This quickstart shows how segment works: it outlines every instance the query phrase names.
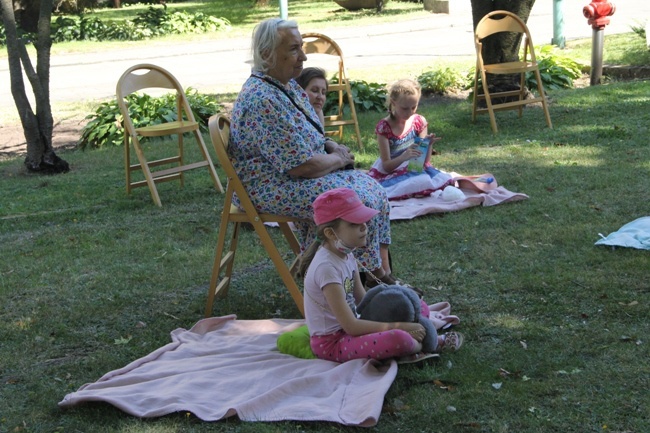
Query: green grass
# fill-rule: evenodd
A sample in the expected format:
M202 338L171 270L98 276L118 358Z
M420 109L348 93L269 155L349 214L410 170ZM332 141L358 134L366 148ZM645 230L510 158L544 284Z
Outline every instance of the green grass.
M635 33L631 32L630 33L606 35L604 39L603 50L603 63L610 65L619 65L646 66L650 65L650 50L648 50L645 39ZM592 43L591 39L582 39L568 42L564 51L569 56L580 63L588 65L591 63L591 55Z
M471 123L468 101L424 101L419 110L430 122L430 129L442 137L434 163L440 168L467 174L490 172L509 190L529 194L528 201L417 218L392 224L394 265L397 276L424 289L427 301L450 301L467 341L460 353L444 355L438 366L401 369L387 396L376 432L650 432L649 361L650 261L647 251L594 246L598 233L609 234L635 218L648 215L648 180L650 176L650 82L639 80L550 93L553 130L546 128L540 107L526 108L522 120L513 112L497 113L500 134L492 135L487 115ZM333 432L362 430L317 422L242 423L233 419L208 424L182 413L149 420L136 419L107 404L95 403L62 412L55 404L68 393L168 343L171 330L190 327L202 317L223 200L204 171L188 172L184 189L174 182L159 185L163 208L155 208L145 187L126 196L121 148L108 148L96 151L61 151L73 170L64 175L46 177L25 173L21 157L0 162L0 409L0 432ZM244 230L236 262L236 276L228 298L216 303L214 315L237 314L241 319L298 318L298 312L254 234ZM373 132L380 113L361 114L360 125L366 146L356 157L367 168L377 156ZM629 45L618 45L604 54L630 52ZM631 65L645 54L643 50L628 58ZM217 96L224 101L233 100L231 94ZM344 141L353 146L349 132ZM412 72L392 70L395 75Z
M377 432L430 431L434 419L436 431L532 432L648 431L648 318L649 307L648 252L593 246L600 233L608 234L631 220L647 214L647 180L650 173L650 149L648 145L650 82L613 84L551 93L554 130L546 129L540 108L526 109L522 120L513 112L498 113L500 135L492 136L486 115L471 125L468 103L424 104L419 111L431 121L431 129L443 137L435 162L438 167L468 174L490 172L508 189L530 195L527 201L393 223L393 254L397 275L425 290L428 301L450 301L468 340L460 353L445 356L439 365L422 369L402 368L387 397ZM67 175L45 177L25 174L19 159L1 163L0 253L5 259L0 266L0 366L2 410L0 431L50 432L55 431L131 432L230 431L234 432L341 431L341 426L322 423L241 423L235 420L206 424L180 413L153 420L137 420L106 404L91 404L63 412L55 405L67 393L168 343L170 330L189 327L202 317L222 200L205 172L190 172L183 190L175 182L160 185L163 209L155 208L145 188L125 195L121 148L84 152L66 151L62 155L73 167ZM244 232L237 263L237 277L227 300L216 303L215 316L236 312L241 319L298 318L295 306L251 233ZM377 156L370 136L378 114L360 116L367 149L358 155L367 165Z

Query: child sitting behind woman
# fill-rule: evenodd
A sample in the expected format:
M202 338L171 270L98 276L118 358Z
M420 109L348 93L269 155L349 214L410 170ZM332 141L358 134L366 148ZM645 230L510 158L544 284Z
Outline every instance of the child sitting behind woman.
M378 122L375 130L378 143L380 156L373 165L368 174L379 182L387 191L389 199L401 199L417 196L426 196L453 183L451 175L438 170L431 165L432 145L441 139L434 134L428 134L428 124L425 118L417 113L421 92L420 85L415 81L408 79L402 79L392 84L388 90L387 100L388 116ZM415 169L409 169L409 162L424 156L422 166ZM429 143L424 152L417 142L421 139L428 140Z
M307 67L309 68L304 68L300 75L296 78L296 82L304 89L309 99L309 101L318 116L320 122L324 127L324 116L323 109L326 99L328 88L328 84L325 71L323 69L315 67Z
M365 290L361 281L357 263L352 252L356 248L366 246L366 223L377 214L376 210L366 207L353 190L346 188L336 188L320 195L313 203L315 222L317 226L317 238L304 253L299 264L298 275L304 275L304 301L306 322L309 330L311 350L319 358L339 362L355 359L374 359L379 360L394 358L407 362L419 361L434 356L420 353L422 349L421 342L425 336L425 328L419 323L400 322L386 323L359 319L355 308L365 295ZM437 337L437 352L444 348L455 350L462 344L462 335L451 332Z

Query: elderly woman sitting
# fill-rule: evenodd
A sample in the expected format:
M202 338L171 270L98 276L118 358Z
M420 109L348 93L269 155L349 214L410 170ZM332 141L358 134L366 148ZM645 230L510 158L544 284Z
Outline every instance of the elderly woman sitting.
M354 157L348 148L325 137L322 125L305 92L295 81L303 69L303 63L307 58L303 51L301 34L295 22L274 18L259 23L254 30L252 45L253 63L252 73L243 86L234 105L231 117L230 153L235 168L259 211L302 218L308 221L298 224L300 242L304 250L315 238L312 203L323 192L340 187L352 188L366 205L380 212L368 224L367 246L354 251L362 270L372 273L376 278L367 278L369 287L377 284L377 279L389 283L394 283L388 262L388 246L391 242L388 200L384 189L374 180L362 172L347 168L353 165Z

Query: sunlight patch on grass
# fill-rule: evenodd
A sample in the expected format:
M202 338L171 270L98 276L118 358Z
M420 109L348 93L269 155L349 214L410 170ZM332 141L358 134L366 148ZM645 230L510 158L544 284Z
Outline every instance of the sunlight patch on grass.
M509 314L499 314L491 317L488 321L489 325L513 330L514 329L521 329L525 328L525 321L520 318L514 316Z

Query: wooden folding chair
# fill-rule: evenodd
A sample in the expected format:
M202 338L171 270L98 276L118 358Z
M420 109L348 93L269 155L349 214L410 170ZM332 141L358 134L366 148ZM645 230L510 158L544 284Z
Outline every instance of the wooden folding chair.
M116 89L117 102L123 117L126 182L127 194L135 187L148 186L154 203L158 206L162 205L156 186L157 183L178 179L183 187L183 172L189 170L203 167L207 167L209 172L218 191L223 193L223 188L214 167L199 129L199 124L195 119L183 88L174 76L166 70L158 66L150 64L138 64L127 69L118 81ZM169 89L176 92L176 120L154 125L145 126L136 128L133 122L126 97L131 94L146 89ZM169 135L177 135L178 153L170 157L149 161L145 156L141 142L139 137L160 137ZM190 163L185 163L184 156L183 133L192 132L203 157L201 161ZM145 180L136 181L132 180L132 172L142 170ZM131 144L134 149L138 160L138 164L131 163ZM151 170L155 167L172 165L171 168Z
M325 115L325 127L327 136L334 136L341 140L343 136L343 126L354 125L358 145L361 150L363 147L351 86L346 74L343 55L342 51L338 44L328 37L322 34L316 33L302 33L303 43L303 49L306 54L321 54L335 57L338 61L338 69L336 73L337 83L329 83L328 92L338 92L338 98L337 113L333 115ZM350 115L348 119L344 114L344 94L347 99L350 109Z
M297 306L300 312L304 316L303 296L291 272L296 260L290 268L286 264L271 237L264 223L277 223L294 253L298 256L300 252L300 244L288 223L300 221L296 218L258 212L239 178L230 160L228 153L230 122L229 118L222 114L216 114L209 119L209 127L211 139L219 161L227 175L227 184L213 268L209 288L205 316L209 317L212 313L213 304L215 297L222 298L226 296L231 280L235 255L237 248L239 232L243 223L251 224ZM226 248L227 233L229 224L233 226L227 253ZM243 210L232 204L233 193L237 195ZM220 278L222 271L224 276Z
M472 115L472 122L474 122L477 114L489 113L491 126L494 133L498 133L494 111L518 109L521 119L523 106L532 103L541 102L548 127L552 128L551 120L544 91L538 64L536 60L533 44L529 30L524 22L515 14L501 9L490 13L483 17L478 24L475 31L475 44L477 59L474 81L474 93ZM520 42L523 38L524 48L523 57L516 61L491 64L485 64L483 58L483 39L498 32L510 32L519 34ZM489 92L487 74L520 74L520 90L505 91L494 93ZM536 76L538 96L531 99L526 99L526 72L533 72ZM484 94L479 95L478 91L479 74L481 79ZM478 103L481 99L486 101L486 108L479 108ZM495 103L495 100L504 100L507 102ZM516 96L517 100L510 100Z

